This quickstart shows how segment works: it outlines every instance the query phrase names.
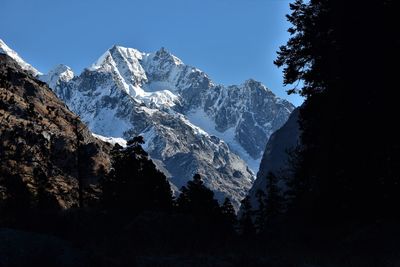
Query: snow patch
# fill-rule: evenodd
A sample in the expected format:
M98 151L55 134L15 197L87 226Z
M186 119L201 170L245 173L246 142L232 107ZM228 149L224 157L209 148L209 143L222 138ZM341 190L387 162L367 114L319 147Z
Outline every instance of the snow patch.
M93 133L92 132L92 136L94 136L96 138L105 142L111 143L113 145L118 144L122 146L122 147L126 147L127 141L125 139L117 137L107 137Z
M143 137L145 142L142 146L142 147L145 151L149 151L147 150L151 149L151 144L153 143L153 139L157 136L156 132L155 132L153 127L140 134L139 135Z
M157 107L158 108L168 107L172 107L176 105L179 101L179 97L168 90L161 90L163 91L152 92L154 93L149 93L145 92L139 99L140 99L145 103L148 105L153 106L153 105Z
M97 116L96 120L93 118L84 117L82 118L87 124L90 129L94 132L98 132L104 134L102 135L117 137L123 137L126 130L132 129L132 125L127 122L127 121L116 116L116 110L104 108L100 110L100 112L95 116ZM112 121L112 123L108 123L108 121Z
M239 155L247 164L253 173L257 173L260 164L261 158L257 159L253 159L244 149L237 141L235 138L235 128L233 127L228 129L224 132L219 132L216 128L215 122L211 119L203 109L198 108L189 112L187 115L188 120L195 125L199 127L210 135L213 135L217 137L227 143L231 150Z

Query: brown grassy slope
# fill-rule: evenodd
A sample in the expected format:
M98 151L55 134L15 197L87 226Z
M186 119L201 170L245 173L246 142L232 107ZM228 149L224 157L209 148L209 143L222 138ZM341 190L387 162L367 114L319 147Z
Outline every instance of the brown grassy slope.
M86 203L96 198L99 180L110 167L110 159L108 153L111 146L94 138L86 127L49 88L46 84L36 79L21 69L14 60L0 53L0 199L6 199L11 191L7 187L11 179L21 179L35 197L40 189L53 197L59 205L64 209L79 205L79 194Z

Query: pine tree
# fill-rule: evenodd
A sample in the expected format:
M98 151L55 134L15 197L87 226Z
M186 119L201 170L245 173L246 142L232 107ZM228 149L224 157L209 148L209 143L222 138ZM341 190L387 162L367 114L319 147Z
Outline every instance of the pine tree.
M381 217L395 215L390 211L396 209L400 193L398 164L394 164L400 153L399 132L392 122L397 120L392 88L396 87L395 75L385 62L397 63L399 34L394 31L393 23L396 19L393 1L383 2L386 20L371 20L371 15L376 12L374 5L365 5L342 0L312 0L308 1L296 0L290 7L292 11L287 17L292 26L289 30L291 37L285 46L281 47L275 64L284 68L284 84L301 85L288 93L298 92L307 98L300 110L301 146L297 155L299 162L295 169L295 183L291 190L296 199L295 208L290 209L303 219L316 223L316 219L329 224L337 225L336 221L345 218L358 220L362 217L372 220ZM380 121L381 127L371 127L371 121Z
M167 211L172 209L172 193L168 182L164 174L159 171L151 160L141 146L143 138L135 138L128 142L128 146L124 148L117 144L112 151L112 168L109 174L102 183L103 193L102 198L103 202L107 209L118 212L121 214L129 214L133 215L146 210L150 210Z
M221 207L222 220L223 228L224 228L229 232L233 233L234 227L235 227L237 222L236 213L234 208L229 198L225 198L225 199Z
M186 213L190 213L196 215L208 217L212 217L216 214L218 214L219 209L219 205L216 199L214 199L214 193L209 189L205 186L199 174L195 174L192 180L188 182L186 188L185 186L181 188L181 193L177 200L178 209Z
M266 189L267 193L266 200L265 213L266 217L269 222L274 219L280 214L282 213L283 209L283 204L284 200L281 194L280 190L278 186L278 179L277 177L274 173L270 172L267 175L267 187Z
M199 174L195 174L192 180L188 181L187 185L181 188L181 192L176 201L177 210L185 221L187 219L187 226L194 230L187 238L195 240L195 243L199 244L209 245L210 242L219 242L223 240L225 241L233 232L234 215L231 214L234 213L233 208L229 201L225 201L223 210L219 205L218 201L214 197L214 192L207 188L204 184Z
M252 219L254 211L252 209L249 196L246 196L241 202L241 207L243 211L240 217L239 222L239 226L240 234L245 238L250 238L255 235L256 231Z
M256 192L256 196L258 203L258 209L254 212L256 213L255 222L255 226L257 230L258 233L264 232L267 218L266 209L266 194L260 189Z

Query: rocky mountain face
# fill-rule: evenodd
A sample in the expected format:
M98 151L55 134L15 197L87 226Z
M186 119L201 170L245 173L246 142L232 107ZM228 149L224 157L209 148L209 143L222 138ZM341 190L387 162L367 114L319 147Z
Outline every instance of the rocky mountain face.
M252 185L265 145L270 135L284 123L293 109L293 105L286 101L278 98L262 84L253 80L249 80L239 86L227 86L217 85L201 70L187 65L163 48L154 53L142 53L135 49L118 46L114 46L107 51L90 67L86 69L78 76L73 77L73 72L68 67L62 66L41 77L68 106L71 110L78 114L93 132L102 136L128 139L136 135L144 136L146 143L144 147L161 170L165 172L175 190L184 185L195 173L199 173L204 177L206 185L214 191L220 200L227 196L232 199L236 207Z
M284 123L294 108L292 104L275 96L272 92L259 82L250 79L241 85L225 86L216 84L201 70L187 65L163 48L154 53L143 53L135 49L118 46L114 46L108 50L91 66L76 77L68 66L60 65L44 75L37 72L30 72L47 83L72 111L79 115L98 139L113 143L117 142L123 145L126 140L136 135L143 135L146 142L144 146L159 169L169 177L172 187L176 191L188 181L196 172L203 176L206 185L214 191L220 200L227 196L231 198L236 208L253 183L265 145L270 135ZM3 51L12 56L17 54L2 42ZM18 64L26 69L27 64L21 59Z
M38 80L32 76L32 72L21 67L19 62L0 52L0 159L0 198L5 201L10 195L12 190L19 183L23 183L33 197L43 193L51 197L57 205L63 208L69 208L96 199L99 179L105 174L110 167L110 160L108 153L110 149L109 145L93 137L90 131L81 121L54 93L45 83Z
M282 127L272 134L266 146L264 154L262 158L259 170L257 174L257 177L249 192L250 199L253 208L257 208L258 204L256 196L257 191L260 190L266 192L267 184L266 178L268 173L271 172L281 177L285 177L290 178L291 172L289 168L289 153L300 143L300 132L298 120L299 118L299 108L296 108L291 114L287 122ZM286 180L280 180L278 184L284 191L286 188Z

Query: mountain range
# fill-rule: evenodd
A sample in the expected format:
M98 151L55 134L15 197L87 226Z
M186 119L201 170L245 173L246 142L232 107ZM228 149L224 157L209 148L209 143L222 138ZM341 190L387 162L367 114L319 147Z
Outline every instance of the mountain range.
M237 208L252 185L269 137L286 122L294 107L291 103L277 97L265 86L259 82L250 79L239 85L224 86L214 83L209 76L199 69L185 64L178 58L163 48L153 53L144 53L132 48L114 46L107 50L97 61L77 75L68 66L58 65L46 74L41 73L23 60L1 40L0 50L12 57L19 63L21 67L48 84L60 99L88 125L94 136L107 142L124 144L125 140L137 135L142 135L146 142L144 146L159 169L163 171L170 180L173 190L177 192L196 173L200 173L208 187L213 190L219 200L229 196Z

